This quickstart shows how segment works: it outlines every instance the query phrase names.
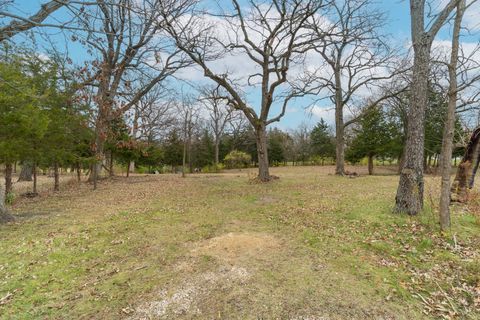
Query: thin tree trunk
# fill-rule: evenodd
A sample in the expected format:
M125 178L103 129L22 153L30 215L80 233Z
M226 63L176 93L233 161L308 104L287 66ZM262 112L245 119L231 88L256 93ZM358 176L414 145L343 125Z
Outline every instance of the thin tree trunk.
M129 163L126 167L126 176L128 179L130 172L130 168Z
M54 191L59 191L59 169L58 162L55 162L54 165Z
M373 159L374 159L373 155L368 155L368 173L369 175L373 175L374 169Z
M6 196L13 191L12 184L12 164L10 163L6 163L5 166L5 196Z
M140 116L139 113L139 106L137 105L136 104L134 110L134 114L133 125L131 135L134 140L136 140L137 136L138 128L139 127L138 120ZM131 172L134 172L135 170L135 161L133 160L129 162L129 169L127 169Z
M267 142L266 127L263 123L255 128L258 163L259 170L258 179L263 182L267 182L271 180L271 177L269 173L269 166L268 157Z
M114 155L113 151L110 151L109 168L109 176L112 177L115 175L114 172ZM128 168L127 171L128 173Z
M340 69L339 71L335 71L335 82L336 86L335 99L335 116L336 138L336 164L335 175L344 175L345 171L345 149L344 142L345 144L344 135L344 129L345 131L343 116L343 98L342 89Z
M186 176L186 159L187 149L186 134L185 137L183 146L183 150L182 167L182 178L185 178Z
M95 161L92 165L93 183L93 190L97 190L98 174L98 166L96 162Z
M81 182L81 167L79 162L77 162L76 167L77 165L76 169L77 175L77 181L80 182Z
M37 194L37 167L36 162L33 162L33 190L33 194Z
M453 139L455 123L455 114L457 103L457 66L459 46L459 41L461 24L465 7L465 0L461 0L457 6L457 10L452 38L452 47L450 63L448 67L449 71L449 82L447 118L443 135L441 156L442 160L441 174L440 207L439 217L441 229L445 231L450 227L450 191L451 165L453 148Z
M218 167L219 161L219 146L220 142L218 138L216 138L215 141L215 157L214 162L215 160L215 166Z

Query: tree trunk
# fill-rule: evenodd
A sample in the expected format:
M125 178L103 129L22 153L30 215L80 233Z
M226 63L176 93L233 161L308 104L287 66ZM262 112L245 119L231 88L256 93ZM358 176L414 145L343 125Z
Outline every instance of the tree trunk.
M368 155L368 173L369 175L373 175L374 169L374 163L373 165L374 156L372 155Z
M5 190L4 192L3 187L0 183L0 224L1 224L15 220L14 219L14 217L8 213L5 202Z
M33 191L32 189L33 194L37 194L37 166L35 161L33 164Z
M261 124L255 128L256 142L257 151L258 159L258 165L259 169L258 178L261 182L267 182L271 180L271 177L269 173L268 151L267 146L267 139L266 128L265 124Z
M133 160L129 162L129 170L130 172L134 172L135 170L135 161Z
M183 151L182 166L182 178L185 178L186 176L186 164L187 144L186 139L185 139L183 147Z
M79 162L77 162L76 167L77 165L76 169L77 175L77 181L80 182L81 182L81 167Z
M114 155L113 151L110 151L109 164L109 176L112 177L115 175L114 172ZM128 168L127 171L128 173Z
M395 212L404 213L411 215L416 215L423 209L424 189L423 164L424 158L425 112L425 108L427 104L428 88L428 79L430 48L430 43L427 37L416 40L413 45L414 49L414 61L412 91L408 113L407 128L407 135L404 152L404 162L400 174L400 178L396 196Z
M17 181L19 182L22 181L32 181L33 168L31 163L27 162L24 162L22 165L21 171L19 177Z
M343 116L343 99L341 79L341 73L338 69L335 73L335 82L336 86L335 95L335 116L336 138L336 164L335 175L344 175L345 171L345 150L344 129L345 131Z
M446 231L450 226L450 212L449 207L451 198L450 193L451 164L453 149L453 140L455 124L455 115L457 103L457 66L459 46L459 41L461 24L465 7L465 0L458 2L452 38L452 46L450 62L448 66L449 72L449 82L447 118L444 129L443 136L441 156L441 174L440 205L439 217L441 230Z
M126 176L128 179L130 172L130 164L127 164L126 169Z
M89 177L88 181L93 182L94 186L95 191L97 187L97 182L98 178L101 173L103 164L105 157L105 143L107 138L108 124L108 114L106 114L107 110L110 110L111 106L107 106L100 107L100 108L97 120L95 126L95 144L91 147L95 157L95 161Z
M218 138L216 138L215 141L215 157L214 162L216 167L218 167L219 161L219 146L220 142Z
M55 162L54 165L54 191L59 191L59 169L58 162Z
M12 184L12 164L10 163L6 163L5 166L5 196L6 196L13 191Z
M472 135L468 144L464 155L461 161L458 166L456 176L453 184L452 185L452 201L465 202L467 199L468 194L467 189L473 187L475 175L480 161L480 127L475 129Z

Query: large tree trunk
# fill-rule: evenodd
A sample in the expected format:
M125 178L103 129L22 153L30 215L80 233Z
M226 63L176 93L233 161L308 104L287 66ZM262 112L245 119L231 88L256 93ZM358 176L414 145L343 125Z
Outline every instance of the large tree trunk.
M443 135L441 158L441 172L442 177L441 181L440 202L440 210L439 214L440 222L440 226L443 231L450 227L450 212L449 207L451 198L450 195L450 183L452 154L453 150L453 141L455 122L455 115L457 103L457 66L459 47L459 41L461 24L465 7L465 0L458 2L452 38L452 48L450 62L448 66L449 72L449 84L447 118Z
M5 204L5 190L4 192L3 187L0 183L0 224L12 221L14 220L14 217L8 213L8 211Z
M54 191L59 191L59 184L60 186L59 179L59 169L58 162L55 162L54 165Z
M373 165L374 156L372 155L368 155L368 173L369 175L373 175L374 169L374 163Z
M468 189L473 187L475 175L477 170L480 163L480 126L473 132L467 147L464 155L458 167L455 179L452 185L451 192L452 190L452 201L464 202L467 201Z
M32 181L33 168L31 163L27 162L23 162L22 165L21 171L18 180L18 182L23 181Z
M341 75L340 70L335 72L335 81L336 85L335 100L335 116L336 138L336 164L335 175L344 175L345 171L345 145L344 134L345 126L344 128L343 109L343 99L341 79Z
M259 169L258 178L261 182L267 182L271 180L271 177L269 173L268 149L267 145L267 141L266 126L263 124L256 127L255 126L256 143L258 159L258 165Z
M423 208L424 191L423 164L424 158L425 110L428 100L428 77L430 53L430 42L427 38L422 38L413 43L414 51L414 62L412 88L411 92L410 105L408 112L407 131L407 135L404 153L404 162L400 174L399 186L397 190L395 212L403 212L412 215L418 214Z
M107 138L109 126L109 121L112 107L113 103L111 100L110 95L105 87L108 87L108 83L102 81L100 87L100 91L97 96L99 101L99 111L95 125L95 143L92 147L92 150L95 156L95 162L89 176L89 182L93 182L94 186L94 190L96 190L98 178L102 171L103 164L105 159L105 145Z

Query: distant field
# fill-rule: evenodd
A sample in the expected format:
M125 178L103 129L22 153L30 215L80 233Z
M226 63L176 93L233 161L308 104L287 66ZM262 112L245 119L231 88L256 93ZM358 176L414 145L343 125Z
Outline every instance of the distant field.
M192 174L183 179L177 175L138 175L102 180L96 192L86 183L76 184L69 175L62 178L62 192L51 193L52 178L40 177L40 197L32 199L17 198L12 210L18 216L17 223L0 226L0 319L310 319L480 319L480 219L475 207L454 206L451 233L445 237L439 235L435 211L439 178L427 177L426 211L416 218L391 214L398 178L393 167L378 167L376 176L366 176L366 167L346 168L363 174L357 178L332 176L333 167L274 167L271 173L281 178L267 184L250 183L256 172L252 169L213 174ZM18 193L27 192L30 184L23 183L13 186Z

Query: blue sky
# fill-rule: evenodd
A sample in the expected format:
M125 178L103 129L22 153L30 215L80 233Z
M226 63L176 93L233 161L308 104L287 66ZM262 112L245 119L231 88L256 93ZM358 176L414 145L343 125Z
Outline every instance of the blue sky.
M406 44L410 39L410 31L409 0L379 0L377 2L379 7L385 11L388 17L387 24L384 31L389 34L394 42L398 44ZM287 113L280 123L275 125L283 129L294 128L303 122L312 125L319 120L320 115L324 116L328 122L333 123L333 112L328 111L312 114L309 110L305 110L305 106L309 103L304 99L291 102ZM68 50L68 54L74 62L79 63L85 60L88 56L85 51L78 43L66 42L65 38L62 33L57 30L49 28L43 28L44 38L38 38L38 42L40 46L39 51L51 47L50 43L54 43L61 51ZM34 0L15 0L15 10L18 10L19 14L26 15L35 12L44 1ZM65 9L60 9L52 15L47 22L55 23L57 19L61 21L66 12ZM440 40L446 40L450 37L448 28L444 28L436 38ZM478 33L464 38L463 41L477 42L479 38ZM15 42L29 41L24 34L14 37ZM480 12L473 12L469 20L475 20L477 14L480 21ZM254 106L258 101L258 97L251 97L251 102ZM326 108L328 103L320 104L321 108Z

